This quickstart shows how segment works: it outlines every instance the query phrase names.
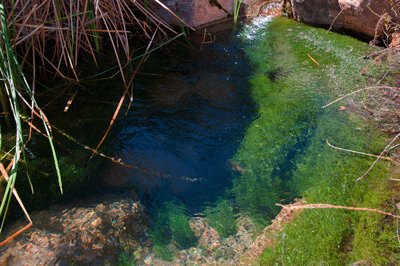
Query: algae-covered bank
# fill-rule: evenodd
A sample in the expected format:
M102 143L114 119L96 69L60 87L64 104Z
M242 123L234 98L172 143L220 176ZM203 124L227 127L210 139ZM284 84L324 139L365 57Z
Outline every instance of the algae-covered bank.
M307 26L282 17L255 31L244 30L243 37L249 40L247 54L253 64L253 74L251 78L252 95L258 106L258 117L249 125L244 138L232 161L243 169L235 179L233 187L230 191L235 197L236 204L262 225L280 209L275 204L293 201L297 197L304 197L308 203L323 203L345 206L371 208L395 214L399 212L395 206L400 200L398 182L390 179L398 168L397 162L380 160L364 178L356 182L368 169L376 158L329 147L327 141L333 146L366 153L379 155L388 144L387 140L394 137L382 134L375 122L362 118L360 114L369 108L379 108L378 96L393 94L394 88L389 86L393 80L385 64L370 66L367 71L361 71L373 60L364 58L378 49L353 38ZM274 246L266 249L258 260L261 265L397 265L400 258L397 228L398 222L395 218L373 212L337 209L314 209L300 211L292 222L287 225L282 233L273 235ZM345 94L378 84L382 87L363 91L351 95L325 108L323 106Z

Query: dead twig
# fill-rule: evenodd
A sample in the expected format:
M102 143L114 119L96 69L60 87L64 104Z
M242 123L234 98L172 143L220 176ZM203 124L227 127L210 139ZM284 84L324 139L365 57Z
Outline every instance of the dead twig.
M328 145L329 146L335 149L345 151L354 153L368 156L378 158L380 158L392 161L400 162L400 160L387 157L381 157L377 155L371 154L366 153L352 150L341 148L334 146L333 145L329 143L328 138L326 141Z
M334 19L331 24L325 35L326 35L330 32L333 27L334 24L340 15L344 12L345 8L342 8L335 18Z
M97 151L97 150L93 149L86 145L81 143L69 135L68 135L61 130L54 126L51 126L59 133L75 143L79 145L85 149L90 151L94 154L98 155L124 167L137 170L146 174L158 176L165 178L172 178L186 180L192 182L200 181L202 179L192 178L191 178L183 176L179 177L151 171L135 166L126 164L119 158L113 158L106 155ZM43 135L45 135L43 133L38 130L39 129L33 128L36 130Z
M320 67L322 66L311 56L312 55L307 54L311 60L315 63Z
M334 101L330 102L329 104L325 105L322 107L320 108L325 108L351 95L365 90L374 89L385 89L383 88L391 89L395 89L399 90L400 88L398 87L380 86L372 86L374 87L369 87L363 88L358 90L345 95L339 98Z
M357 182L365 177L371 170L379 160L380 159L382 158L384 154L388 151L389 148L398 137L400 137L400 132L387 146L382 152L378 158L376 160L366 172L363 176L359 177L356 181Z
M308 209L339 209L354 210L367 211L374 212L393 217L393 218L400 219L400 216L390 213L375 209L356 207L350 207L337 205L325 204L311 204L295 206L287 206L280 204L276 203L275 205L289 210Z

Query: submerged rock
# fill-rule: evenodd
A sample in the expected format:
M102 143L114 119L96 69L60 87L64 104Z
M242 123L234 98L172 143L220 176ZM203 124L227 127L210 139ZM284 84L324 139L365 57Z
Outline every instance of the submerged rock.
M207 218L201 217L193 217L189 222L192 230L199 239L198 244L194 247L187 249L176 251L176 259L172 262L168 262L156 257L153 251L148 255L142 265L158 265L162 266L183 265L254 265L261 254L266 248L275 244L277 236L283 229L283 225L291 221L296 214L296 212L290 210L290 208L284 208L276 217L269 226L264 229L260 234L257 234L256 226L248 215L241 215L237 220L237 225L238 229L237 233L226 238L221 238L215 228L212 228ZM296 206L304 204L304 200L297 201L286 206Z
M122 199L111 203L105 202L99 203L90 207L73 207L52 215L50 211L43 211L32 216L35 227L26 232L19 238L11 241L0 257L0 265L102 265L117 261L119 254L127 247L134 249L140 245L145 247L148 242L148 220L141 204L130 199Z
M289 222L293 217L295 213L284 209L269 226L257 237L256 232L256 226L246 214L237 219L237 233L226 238L221 238L216 229L210 226L208 219L203 217L193 217L189 223L191 229L199 240L196 246L182 250L171 247L176 257L171 263L157 257L149 233L149 224L142 205L129 199L98 203L88 207L73 207L52 215L50 211L43 211L32 216L35 226L18 238L13 240L2 251L0 258L0 265L113 265L121 259L121 255L126 250L132 252L133 256L126 258L124 262L139 265L249 265L254 263L265 248L273 243L275 235L283 229L282 224ZM297 205L305 203L301 201L292 205Z

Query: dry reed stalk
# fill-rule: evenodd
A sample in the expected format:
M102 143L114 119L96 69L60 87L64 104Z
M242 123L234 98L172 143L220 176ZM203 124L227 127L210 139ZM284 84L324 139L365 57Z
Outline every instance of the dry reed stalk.
M95 149L96 153L98 149L104 141L110 130L116 119L117 115L118 115L123 102L124 102L125 98L128 93L128 87L129 85L130 87L132 83L135 76L136 76L137 72L144 60L145 56L142 56L140 61L132 76L128 86L126 86L125 85L125 90L119 102L115 112L114 113L113 117L103 137ZM145 54L148 52L151 46L153 39L149 42L149 45L147 46ZM155 33L154 32L153 38L155 37ZM93 155L92 153L92 155L91 158Z
M29 222L29 224L18 231L12 235L2 242L0 243L0 247L5 244L18 235L33 225L33 223L21 200L15 188L13 188L12 191L16 199L23 211L25 215ZM4 167L2 163L0 161L0 171L2 175L3 178L8 182L10 178L9 177L7 171Z
M129 63L131 55L130 48L128 41L132 36L137 36L143 40L150 40L153 33L157 31L166 38L169 33L178 34L155 13L155 9L150 6L145 6L144 1L132 0L121 1L107 0L80 0L74 1L52 0L36 1L4 0L7 22L12 33L12 42L15 47L21 47L25 54L23 64L31 61L27 55L34 51L41 57L43 67L47 65L54 69L56 74L68 79L79 80L78 66L80 56L82 52L90 54L97 65L96 56L102 41L108 38L113 47L117 60L119 60L119 51L123 51ZM124 76L122 64L118 61L120 73ZM72 72L72 76L67 75L68 70ZM160 5L172 13L166 6Z
M307 54L311 60L315 63L320 67L322 66L311 56L312 55Z

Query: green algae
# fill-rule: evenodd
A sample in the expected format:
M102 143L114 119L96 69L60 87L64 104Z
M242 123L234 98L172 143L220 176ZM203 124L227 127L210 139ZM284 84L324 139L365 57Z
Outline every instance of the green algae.
M374 158L333 149L327 145L327 139L331 145L378 155L384 147L383 137L358 117L347 112L348 108L362 102L363 95L354 95L324 109L320 108L333 99L355 90L376 84L387 68L383 66L370 68L368 75L361 75L361 70L370 62L362 58L375 49L355 39L320 29L313 28L282 17L272 22L257 35L261 36L250 44L246 52L254 64L254 74L251 78L252 94L259 108L259 115L248 128L244 139L233 160L245 170L235 179L231 190L241 211L249 213L255 221L262 225L277 214L278 208L275 203L287 202L296 197L305 197L308 203L326 203L338 205L375 208L391 212L395 211L394 203L398 201L393 183L388 181L389 168L382 161L360 182L354 182L373 164ZM362 260L382 265L397 262L399 251L393 219L375 213L339 210L316 209L304 211L289 224L281 235L276 236L276 246L266 250L260 258L260 265L346 265Z
M194 233L191 229L189 225L190 216L186 214L187 210L183 203L178 203L173 200L164 203L158 211L158 216L155 225L156 230L152 230L152 236L156 256L161 258L166 261L173 261L176 257L177 247L181 249L186 249L196 244L198 240Z
M231 200L225 199L219 199L214 205L213 207L207 207L203 212L206 216L210 223L210 226L216 229L220 237L229 237L229 235L233 235L237 233L238 228L237 227L237 223L235 217L234 204Z

